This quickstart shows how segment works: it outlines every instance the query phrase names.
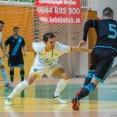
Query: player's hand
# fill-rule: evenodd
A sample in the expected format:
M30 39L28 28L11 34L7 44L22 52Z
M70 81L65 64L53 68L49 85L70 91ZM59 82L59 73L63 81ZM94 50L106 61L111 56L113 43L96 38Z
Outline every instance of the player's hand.
M7 53L3 53L3 58L4 58L11 56Z
M83 47L87 44L87 41L81 40L83 41L80 41L79 45L78 43L78 48Z

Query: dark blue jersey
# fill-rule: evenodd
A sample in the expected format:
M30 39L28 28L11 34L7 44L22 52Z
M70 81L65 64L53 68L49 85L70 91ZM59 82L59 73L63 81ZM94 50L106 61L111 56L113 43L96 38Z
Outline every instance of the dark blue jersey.
M116 21L109 18L105 18L107 19L97 20L90 20L85 23L84 28L83 40L87 41L85 40L87 40L87 35L89 27L91 27L95 28L95 29L97 36L97 41L95 46L94 47L94 48L99 47L106 48L110 48L116 51L117 53L117 23Z
M16 38L14 38L13 34L12 36L11 36L5 41L4 45L7 46L9 45L9 54L12 55L22 54L22 47L25 46L25 42L23 38L24 37L18 36L17 40Z

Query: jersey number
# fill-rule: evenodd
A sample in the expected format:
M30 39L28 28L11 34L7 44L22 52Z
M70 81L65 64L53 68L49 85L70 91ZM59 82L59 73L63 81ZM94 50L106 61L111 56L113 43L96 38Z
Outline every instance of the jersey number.
M111 34L108 35L108 38L115 39L117 35L116 27L117 26L113 24L109 24L109 31L113 33L113 35Z

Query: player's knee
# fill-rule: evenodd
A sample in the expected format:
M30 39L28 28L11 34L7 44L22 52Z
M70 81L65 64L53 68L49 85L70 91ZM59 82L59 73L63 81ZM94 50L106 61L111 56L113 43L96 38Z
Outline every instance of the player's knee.
M33 83L32 80L26 79L29 85L31 85Z
M37 78L34 76L35 77L31 77L30 74L26 80L30 86L35 80Z
M62 78L67 80L68 78L69 80L69 75L66 73L62 73Z

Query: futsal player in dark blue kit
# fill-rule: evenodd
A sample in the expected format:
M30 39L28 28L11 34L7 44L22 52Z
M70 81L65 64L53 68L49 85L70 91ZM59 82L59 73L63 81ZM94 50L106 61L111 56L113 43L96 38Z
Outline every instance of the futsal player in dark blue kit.
M79 105L80 107L79 100L87 96L92 92L93 92L96 87L99 83L103 83L105 80L111 68L114 61L114 57L116 56L117 52L117 22L114 20L113 19L114 13L112 9L108 7L107 7L103 10L102 15L102 20L88 20L85 24L84 26L83 39L79 44L78 46L79 48L86 45L87 41L87 34L90 27L96 28L95 29L97 36L97 42L93 49L92 53L91 54L91 64L88 72L85 79L83 88L81 88L78 92L77 91L75 96L71 101L73 105L72 106L72 108L75 110L79 110Z
M10 87L13 87L14 73L14 68L16 67L20 67L20 71L21 81L25 80L24 79L24 73L25 75L24 66L24 61L23 57L22 48L23 47L25 57L26 55L26 49L25 42L24 38L19 35L19 27L14 27L13 30L14 34L7 39L4 44L6 50L6 48L9 44L9 52L8 65L10 68L10 78L11 80Z

